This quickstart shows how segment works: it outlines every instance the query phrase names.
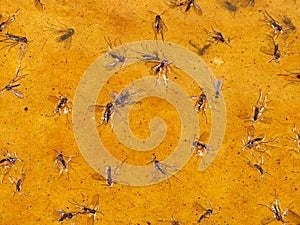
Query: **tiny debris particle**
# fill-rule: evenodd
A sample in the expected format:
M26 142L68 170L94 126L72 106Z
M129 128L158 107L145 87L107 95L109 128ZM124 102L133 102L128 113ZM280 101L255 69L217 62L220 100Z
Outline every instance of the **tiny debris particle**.
M28 109L27 105L24 109L24 111L27 111Z

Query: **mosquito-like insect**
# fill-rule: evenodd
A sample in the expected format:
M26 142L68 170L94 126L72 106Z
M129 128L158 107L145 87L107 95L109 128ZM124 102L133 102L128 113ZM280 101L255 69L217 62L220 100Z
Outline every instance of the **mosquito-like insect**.
M291 135L288 136L288 140L289 139L294 142L296 143L297 149L293 148L292 150L297 151L295 152L300 153L300 134L296 126L295 124L292 130L294 137Z
M276 196L275 202L271 203L270 205L268 204L258 204L264 206L265 206L273 213L274 219L281 222L282 225L286 224L285 223L284 219L288 214L289 209L287 207L283 212L280 205L279 197L278 199L277 195L275 191L275 198ZM268 223L270 222L272 221L268 221Z
M81 211L77 212L80 214L88 214L88 216L89 216L87 221L87 225L93 225L96 218L96 215L98 211L103 215L104 214L100 211L99 210L99 194L97 194L93 196L92 202L88 205L87 206L79 204L78 203L74 201L75 206L79 208Z
M72 42L72 38L75 33L75 30L72 28L70 28L65 25L61 23L58 23L61 25L50 24L52 25L43 31L50 32L51 32L47 39L46 40L51 36L55 35L56 37L56 42L61 43L65 46L63 46L66 50L70 49ZM45 43L46 45L46 42Z
M115 49L117 45L117 42L119 42L119 44L122 44L120 40L121 39L115 39L114 43L108 38L104 37L104 38L108 45L109 49L109 50L107 53L107 55L113 59L114 61L111 62L105 65L105 67L107 70L111 70L115 68L118 64L121 64L121 68L124 67L128 59L126 56L127 49L124 49L123 47L123 52L120 51Z
M44 3L41 2L41 0L34 0L34 4L36 8L40 11L43 11L44 9Z
M250 116L249 114L250 119L245 118L241 117L239 118L244 119L247 121L251 121L252 123L253 124L259 121L261 121L265 123L271 123L271 118L264 117L263 114L264 111L268 109L266 109L267 103L270 101L267 101L267 97L269 94L269 92L267 92L263 97L263 94L261 90L260 91L259 97L256 103L252 108L253 108L253 116Z
M15 189L14 194L14 196L16 192L17 193L23 196L27 196L22 192L21 187L21 186L25 178L25 172L22 172L22 173L19 179L15 179L11 176L9 176L9 181L10 179L11 183L15 185Z
M206 95L202 89L202 93L198 96L189 96L193 99L198 99L195 104L194 107L195 112L197 112L197 113L201 111L204 115L206 120L206 124L207 123L207 119L206 112L208 104L208 100Z
M284 85L284 87L290 84L296 83L300 83L300 72L293 72L287 71L286 70L287 74L277 74L277 76L284 76L289 78L289 82Z
M218 44L220 42L224 43L230 47L231 48L230 42L230 38L228 38L228 40L225 39L221 32L217 31L212 27L211 26L212 31L207 31L209 30L205 29L204 30L207 34L209 37L210 38L206 41L214 44Z
M48 99L54 102L57 102L57 105L56 105L52 116L48 116L47 114L48 117L52 117L56 115L60 116L62 113L66 115L66 117L71 110L72 108L72 103L69 99L69 98L60 94L60 96L59 97L53 96L47 96ZM67 116L67 120L68 120L68 118Z
M107 106L99 105L90 105L88 108L89 111L94 112L103 112L103 116L101 117L101 121L99 125L106 124L108 124L109 121L111 121L111 128L113 129L114 126L112 121L113 119L114 113L116 112L116 108L114 104L111 102L106 105Z
M166 90L167 92L168 90L168 74L172 73L171 72L170 65L173 63L169 63L167 59L164 59L156 65L151 68L151 69L157 76L156 84L158 84L160 83L160 79L161 77L163 78Z
M202 206L198 203L193 203L193 207L197 210L198 210L204 211L203 215L202 213L198 220L197 223L200 224L203 220L207 220L212 216L213 212L213 208L210 202L208 202L208 203L210 207L211 208L207 209Z
M210 147L202 141L200 140L207 139L205 138L209 135L208 134L207 132L203 132L200 136L200 137L195 139L192 144L192 150L194 153L196 157L202 157L205 151L211 150L214 149Z
M274 33L274 37L276 37L281 33L283 33L283 26L277 21L265 10L264 9L264 14L265 20L269 26L273 29Z
M60 215L59 219L56 220L61 223L62 222L67 221L72 219L72 221L77 214L78 216L79 212L67 212L61 209L57 209L59 210L56 210L56 214L59 214ZM72 222L70 223L73 225L75 224L73 220Z
M121 182L116 179L118 174L118 172L121 168L123 164L127 159L126 157L126 159L122 161L120 165L117 165L113 170L110 165L107 165L106 168L106 176L105 178L103 177L98 173L96 173L92 174L92 178L96 180L105 180L105 183L107 184L101 184L107 186L110 188L112 187L114 183L116 183Z
M126 105L132 105L138 103L142 103L138 101L130 101L131 97L137 94L141 91L143 91L142 89L138 89L137 91L134 90L134 86L132 86L132 90L130 91L127 89L123 89L119 94L115 92L111 92L109 93L110 97L114 100L114 103L116 107L124 107Z
M20 76L20 70L21 72L20 66L21 65L19 65L16 70L16 73L14 77L9 83L9 84L5 86L5 87L1 89L3 97L5 91L9 91L17 97L21 99L25 98L24 97L24 95L19 91L15 89L17 87L21 85L22 84L13 84L19 80L23 79L26 76L24 75Z
M261 146L267 146L266 143L269 143L274 141L274 140L278 138L276 137L270 140L266 141L265 138L266 137L260 137L252 138L251 132L249 128L248 131L247 139L246 141L243 137L242 141L243 145L242 149L244 152L245 148L248 148L250 150L250 154L253 155L253 151L251 150L256 150L254 151L265 153L269 155L270 157L270 155L267 151L265 147L265 149L261 149ZM273 147L275 146L270 146Z
M5 54L7 54L10 49L20 44L19 51L18 49L18 54L19 60L22 60L25 56L27 49L26 51L26 46L29 41L28 40L24 35L23 37L21 36L14 35L7 33L4 35L2 35L3 39L0 39L0 43L1 42L7 43L7 45L3 46L0 50L7 48L8 48Z
M200 6L193 0L187 0L183 1L175 0L171 0L169 6L172 8L179 7L183 7L185 8L184 12L186 13L191 9L189 8L194 7L195 10L197 14L202 15L203 12Z
M1 159L0 160L0 166L4 168L5 170L6 171L2 174L6 174L10 171L11 167L14 167L16 171L17 170L16 163L17 161L21 162L22 161L17 155L15 151L13 155L13 156L9 153L7 149L6 150L6 157Z
M158 14L152 11L148 11L155 14L156 14L155 19L155 20L152 25L154 32L154 39L157 40L157 35L159 35L160 34L163 41L164 41L164 31L167 31L168 29L167 27L163 21L161 17L165 12L167 10L165 10L160 14Z
M4 29L8 29L9 25L16 19L17 15L17 13L21 10L17 9L15 13L11 16L10 17L9 15L7 20L0 23L0 31L1 33Z
M219 81L217 78L215 81L214 79L215 94L215 98L219 98L220 94L223 84L223 79L219 79Z
M160 176L162 176L167 177L169 174L168 169L175 171L179 170L174 166L168 165L157 160L156 155L154 152L152 155L152 161L148 162L151 163L153 163L153 168L154 166L152 173L152 181L154 181L158 180ZM174 175L172 176L174 176L176 180L180 180Z
M255 163L252 163L250 159L248 157L244 156L247 160L248 165L256 169L261 175L259 180L260 182L261 178L262 180L265 174L271 175L271 174L264 170L262 167L264 163L263 160L263 156L260 156L260 158L259 162Z
M59 172L59 176L57 178L58 180L64 171L65 171L66 175L67 173L67 178L69 178L69 167L71 168L73 168L69 165L71 161L73 156L69 155L70 156L65 156L62 152L62 151L59 152L54 149L53 149L57 154L53 161L55 162L55 170L58 170Z

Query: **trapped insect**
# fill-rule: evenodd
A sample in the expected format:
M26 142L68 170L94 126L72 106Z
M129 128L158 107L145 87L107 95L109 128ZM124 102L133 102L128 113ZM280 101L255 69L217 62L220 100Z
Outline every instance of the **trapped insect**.
M44 9L44 3L41 2L41 0L34 0L34 4L36 8L40 11L43 11Z
M138 101L131 101L131 98L135 95L136 95L140 92L144 90L140 89L139 88L136 92L135 90L133 84L132 87L131 91L127 89L123 89L119 94L115 92L111 92L109 93L110 97L114 100L114 103L116 107L124 107L126 105L132 105L138 103L142 103Z
M194 8L196 13L200 15L202 15L203 12L200 6L193 0L187 0L183 1L175 0L171 0L169 6L172 8L178 7L185 8L184 11L186 14L192 7Z
M170 65L173 63L169 63L167 59L164 59L156 65L151 68L151 69L157 76L156 85L160 83L160 79L161 77L163 78L166 90L167 92L168 90L168 76L171 72Z
M213 30L209 31L206 29L204 29L204 30L209 37L210 38L206 41L214 44L218 44L220 42L224 43L230 47L231 48L230 42L230 38L229 38L226 40L222 34L221 32L217 31L212 27L210 28Z
M214 149L210 147L201 140L205 139L208 135L208 133L207 132L203 132L200 136L200 137L195 139L192 144L192 150L194 153L196 157L202 157L205 151L211 150Z
M195 46L197 45L193 43L192 40L189 40L189 44L198 50L198 54L201 56L205 54L205 53L211 45L211 43L207 44L200 48L201 47Z
M17 15L17 13L21 10L17 9L15 13L11 16L9 15L7 19L7 20L4 21L0 23L0 31L1 33L4 29L8 29L10 24L16 19ZM1 16L0 18L1 20Z
M121 68L124 67L128 59L126 56L127 49L123 48L123 52L120 51L114 48L118 47L117 46L117 42L119 42L119 44L122 44L120 40L121 39L116 39L113 44L109 37L108 38L104 37L104 38L108 45L109 49L109 50L107 53L107 55L113 59L114 61L111 62L105 65L105 67L107 70L111 70L114 69L119 63L121 66Z
M223 79L217 80L218 79L214 80L215 94L215 98L219 98L220 94L223 84Z
M52 116L47 115L45 115L49 117L53 117L57 115L58 115L57 120L62 113L66 115L67 119L68 123L69 122L68 113L71 111L72 107L72 103L69 99L69 98L60 94L60 96L59 97L53 96L51 95L47 96L48 100L52 101L53 102L57 102L57 103L53 112Z
M21 72L20 66L21 65L19 65L16 70L16 73L14 77L9 83L9 84L5 86L5 87L1 89L2 93L2 96L4 96L4 92L6 91L10 91L12 94L21 99L25 98L24 97L23 93L22 93L18 90L14 89L17 87L21 85L22 84L13 84L15 83L19 80L23 79L26 76L24 75L20 76L20 70Z
M163 41L164 41L164 31L167 31L168 29L164 22L163 21L161 17L165 12L167 10L165 10L160 14L158 14L152 11L148 11L155 14L156 14L155 19L155 20L152 24L152 25L154 32L154 39L157 40L157 35L159 35L160 34Z
M260 156L260 160L256 163L252 163L250 159L249 158L245 156L245 157L248 161L248 163L247 161L248 165L256 169L261 175L259 180L260 182L261 178L262 180L265 174L272 175L269 172L265 171L262 167L264 163L263 160L263 156Z
M277 76L283 76L288 77L288 81L290 81L283 86L284 87L290 84L300 83L300 72L295 72L285 71L288 73L284 74L277 74Z
M60 215L58 216L60 217L56 220L59 222L62 222L70 220L73 220L74 218L75 216L79 214L79 212L67 212L61 209L57 209L59 210L56 210L56 214ZM75 224L74 221L72 221L71 224L73 225Z
M265 19L264 19L267 23L272 28L274 33L274 37L276 37L281 33L283 33L283 28L281 24L276 20L265 10L264 11L264 15Z
M22 60L25 56L27 49L26 47L29 41L28 40L25 36L21 36L13 35L7 32L6 34L1 36L2 38L1 40L0 38L0 42L7 43L7 45L3 46L0 50L7 48L8 48L5 54L7 54L10 49L20 44L19 51L18 49L18 54L19 60Z
M69 178L69 168L73 168L70 165L70 163L72 159L73 156L69 155L70 156L65 156L62 151L59 152L54 149L53 149L57 154L53 161L55 162L55 170L58 170L59 172L59 176L56 178L59 179L64 171L67 175L67 178Z
M200 216L198 220L197 219L197 223L200 224L202 221L207 220L212 216L213 212L214 211L212 206L210 202L207 203L209 204L210 208L207 208L209 209L203 207L203 206L198 203L194 203L193 206L196 210L203 211L204 211Z

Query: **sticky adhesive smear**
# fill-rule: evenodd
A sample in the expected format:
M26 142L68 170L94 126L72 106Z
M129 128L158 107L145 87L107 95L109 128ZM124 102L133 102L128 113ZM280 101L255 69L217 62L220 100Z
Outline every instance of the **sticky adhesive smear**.
M155 85L155 77L149 74L149 77L144 77L134 81L134 89L143 89L143 96L135 96L135 101L143 101L143 98L155 96L163 99L171 104L177 111L180 118L181 130L180 139L175 149L162 163L175 166L179 170L168 173L159 180L153 181L152 179L153 165L139 166L135 166L124 163L120 172L117 177L118 183L122 183L134 186L140 186L149 185L163 180L168 178L185 166L192 155L191 147L195 134L200 134L200 128L198 118L199 114L195 113L193 106L195 101L191 99L185 91L177 84L169 80L169 87L167 92L163 83L159 85ZM73 103L73 127L77 144L83 156L92 168L105 177L105 166L109 165L113 166L122 163L112 156L102 143L96 129L95 121L91 119L93 113L88 110L88 107L96 103L99 93L109 79L121 67L118 65L110 70L104 67L114 60L107 55L103 55L94 62L88 69L83 76L77 88ZM206 87L205 92L208 97L208 102L215 95L213 83L215 77L204 62L195 54L187 49L178 45L172 43L157 41L138 41L140 42L129 43L118 47L113 50L122 52L126 48L126 56L128 60L124 66L125 67L132 64L141 62L141 52L145 52L143 46L147 46L147 52L159 51L161 56L171 62L178 68L187 74L201 87ZM136 138L127 123L117 116L114 116L114 127L113 131L121 143L133 151L147 151L156 148L165 138L167 127L166 123L160 118L153 118L150 122L149 127L151 134L149 138L143 139ZM221 146L224 137L226 125L226 118L225 103L223 98L219 98L216 110L212 109L207 112L211 112L212 124L208 146L213 148L213 150L206 151L203 156L199 168L200 172L204 170L209 166L216 156ZM126 105L122 110L122 116L128 118L132 105ZM124 89L130 90L132 85L130 82Z

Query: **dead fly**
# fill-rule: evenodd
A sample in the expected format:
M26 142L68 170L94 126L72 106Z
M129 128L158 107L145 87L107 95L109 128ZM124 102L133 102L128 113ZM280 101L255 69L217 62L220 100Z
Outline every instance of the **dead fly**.
M120 40L121 39L116 39L113 44L112 41L111 42L110 38L105 38L104 36L104 38L108 45L109 49L109 50L107 53L107 55L111 57L114 61L111 62L105 65L105 66L107 70L111 70L115 68L118 64L121 64L121 68L125 66L126 62L128 59L125 55L127 50L123 48L123 52L119 52L121 51L115 49L119 40L120 43L118 44L122 44Z
M23 196L25 196L25 195L21 190L21 186L25 178L25 172L22 172L22 173L19 179L14 179L13 177L9 176L9 181L10 179L11 183L15 185L15 189L14 196L15 194L16 193L17 193Z
M270 205L268 204L258 204L264 206L265 206L273 213L274 219L281 222L282 224L283 225L285 224L284 217L286 217L288 213L289 209L287 208L286 207L285 211L282 211L280 204L279 198L277 196L275 191L275 195L276 199L275 202L271 203ZM270 221L266 222L268 223L272 222ZM266 224L265 222L264 224Z
M41 0L34 0L34 4L36 8L40 11L43 11L44 9L44 3L41 2Z
M60 218L56 221L61 222L67 221L72 219L78 214L80 213L78 212L67 212L61 209L57 209L59 210L56 210L56 214L59 214L60 217L58 217ZM71 224L74 225L75 223L74 224L73 220Z
M151 68L151 69L157 76L156 85L160 83L160 79L161 77L163 78L166 90L167 92L168 90L168 74L172 73L171 72L170 65L173 63L169 63L167 59L164 59L156 65Z
M54 149L53 149L56 153L57 151L57 156L55 157L53 161L55 162L55 170L58 171L59 171L59 176L57 178L58 180L64 171L65 171L66 174L69 179L69 167L71 168L73 168L69 165L71 161L73 156L69 155L70 156L66 156L61 152L63 151L59 152Z
M3 174L7 174L10 171L11 167L14 167L16 171L17 170L16 163L17 161L21 162L22 160L19 158L18 157L16 153L14 151L14 155L12 156L8 151L7 149L6 151L6 157L1 159L0 160L0 166L4 168L5 172L4 170Z
M264 14L265 20L269 26L273 29L274 33L274 37L276 37L281 33L283 33L283 28L281 24L280 26L280 23L273 18L266 10L264 10Z
M17 9L15 13L11 16L10 17L9 15L7 20L0 23L0 31L1 33L4 29L8 29L9 25L16 19L17 14L19 11L19 9ZM1 16L0 18L1 20Z
M252 138L252 136L250 130L249 128L248 131L247 139L246 141L243 137L242 141L243 145L242 150L244 151L247 147L250 151L251 156L253 154L252 150L256 150L254 151L265 153L269 155L270 157L270 155L266 150L266 148L262 149L261 150L261 146L269 146L265 144L268 143L275 141L274 140L278 138L276 137L270 140L266 141L265 142L265 137L260 137ZM275 146L271 146L269 147L273 147Z
M66 115L67 116L69 112L72 108L72 102L67 98L62 95L58 97L54 96L47 96L48 99L54 102L57 102L57 104L53 112L53 115L51 116L46 115L49 117L52 117L56 115L60 116L61 114L62 113ZM68 116L67 119L68 121Z
M116 179L118 171L120 170L123 164L127 159L126 157L125 161L124 159L121 164L116 167L112 170L111 166L109 165L106 166L106 176L105 178L100 175L101 174L96 173L92 174L92 178L96 180L105 180L106 184L101 184L107 186L111 188L112 187L114 183L118 183L120 181L116 180Z
M210 202L208 202L210 207L209 209L204 208L204 207L197 203L193 203L193 207L197 210L201 211L205 211L204 212L199 218L197 222L199 224L204 220L208 220L211 216L213 213L213 208Z
M165 24L162 20L161 17L164 13L167 10L165 10L160 14L158 14L152 11L148 11L155 14L156 14L155 19L155 20L152 25L154 32L154 39L157 40L157 35L161 34L162 41L164 41L164 34L163 32L168 30L167 26Z
M130 101L131 97L139 93L143 89L139 89L136 91L134 90L134 86L132 86L132 90L130 91L127 89L123 89L119 94L115 92L111 92L109 93L110 97L114 100L114 103L116 107L124 107L126 105L132 105L138 103L142 103L140 102Z
M20 46L18 52L19 60L22 60L24 57L26 53L26 46L28 42L27 38L26 37L18 36L7 33L5 35L1 35L2 39L0 39L0 42L7 43L7 45L6 45L1 48L0 49L1 50L5 48L8 48L5 54L7 54L10 49L20 44Z
M229 37L227 41L223 36L221 32L217 31L212 27L210 28L213 30L209 31L206 29L203 30L207 33L207 34L209 37L209 39L207 39L207 42L214 43L214 44L218 44L220 42L224 43L230 47L231 47L229 43L230 42L230 38Z
M94 195L91 203L87 206L82 205L75 202L75 200L73 204L75 204L81 211L77 212L80 214L88 214L88 216L89 216L87 221L87 225L93 225L96 217L96 214L99 208L99 195L97 194L95 195ZM103 215L103 214L101 211L100 213Z
M198 54L201 56L205 54L205 53L211 45L210 43L205 45L204 46L200 48L201 47L196 46L196 44L195 44L190 40L189 39L189 44L198 50Z
M183 7L185 8L184 12L186 13L191 9L189 8L194 7L195 10L197 14L202 15L203 12L199 5L193 0L187 0L183 1L175 0L171 0L169 5L171 8L180 7L182 8Z
M218 79L214 80L215 94L215 98L219 98L220 94L223 84L223 79L217 80Z
M297 149L293 149L295 148L291 149L295 151L298 153L300 153L300 134L297 128L296 129L296 124L292 130L292 132L293 132L295 136L294 137L291 135L288 136L288 140L289 139L292 141L296 143L297 147Z
M261 90L260 91L259 97L256 103L252 108L253 108L253 116L250 116L250 119L246 119L246 121L252 121L252 123L256 123L257 121L261 121L265 123L271 123L271 118L269 118L263 117L263 113L266 109L267 111L266 107L268 102L267 99L268 94L269 96L269 92L267 92L263 97L263 94ZM240 118L242 118L241 116Z
M4 87L1 91L2 91L2 96L4 96L4 92L7 91L9 91L17 97L21 99L25 98L24 97L24 95L19 91L15 89L17 87L21 85L22 84L13 84L19 80L23 79L26 76L24 75L23 75L19 77L21 69L20 70L20 65L19 65L16 70L16 73L14 77L9 83L9 84Z
M206 94L202 91L202 93L198 96L189 96L193 99L198 99L195 104L194 107L195 112L197 112L197 113L201 111L205 116L206 122L207 124L207 118L206 113L208 102Z
M111 128L113 129L114 124L113 126L112 120L115 112L117 112L116 109L116 108L113 103L109 102L106 106L98 105L90 105L88 108L89 111L94 112L103 112L103 116L101 117L101 121L99 125L99 126L103 124L108 124L108 123L111 119Z
M156 159L156 155L154 152L152 155L152 161L148 162L151 163L153 163L153 168L154 166L152 173L152 181L156 181L161 178L161 176L167 177L170 176L168 169L172 170L173 171L178 171L178 170L175 166L171 166L164 163L162 163ZM176 180L180 180L174 175L172 176L174 176Z
M207 138L208 134L207 132L203 132L200 136L200 137L195 139L192 144L192 150L194 153L196 157L202 157L205 151L207 151L213 149L206 144L201 141L202 140Z
M284 87L290 84L295 83L300 83L300 72L291 72L287 71L286 70L287 74L276 74L279 76L285 76L289 78L289 82L288 83L284 85Z
M249 165L257 170L261 175L259 180L260 182L261 178L262 180L265 174L272 175L266 171L262 168L263 164L263 156L260 156L260 161L256 163L252 163L250 159L249 158L245 156L245 158L249 161L247 162L248 164Z
M267 55L269 55L273 57L273 58L268 61L270 62L274 61L278 63L279 63L281 56L282 55L280 50L279 49L279 43L276 43L273 37L269 36L271 38L272 42L272 49L270 46L269 49L267 49L263 47L259 50L263 53Z
M51 27L46 27L48 28L43 31L47 31L52 33L47 37L55 35L56 36L56 42L64 44L64 48L67 50L70 49L72 42L72 38L75 32L76 31L72 28L70 28L65 25L61 23L59 23L60 25L51 24ZM47 41L48 37L46 40Z

